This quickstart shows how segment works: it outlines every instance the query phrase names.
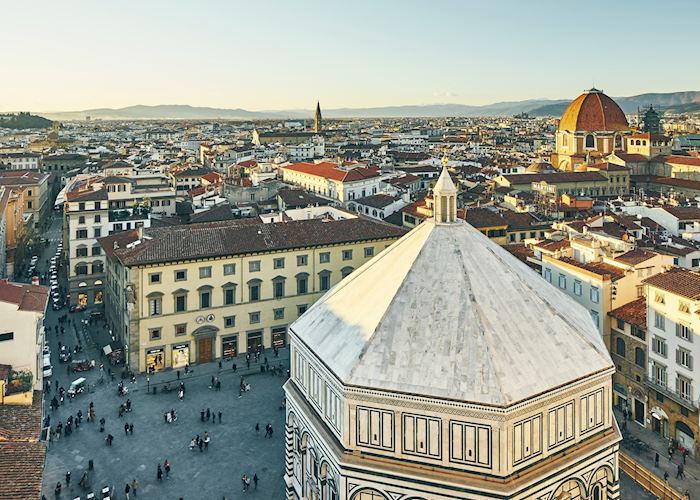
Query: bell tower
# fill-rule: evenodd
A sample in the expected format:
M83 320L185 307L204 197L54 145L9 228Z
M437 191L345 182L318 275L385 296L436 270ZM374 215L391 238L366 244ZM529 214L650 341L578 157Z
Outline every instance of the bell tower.
M452 223L456 221L456 208L457 206L456 199L458 191L447 169L447 156L442 159L443 166L442 171L433 189L434 205L434 221L437 223Z
M320 107L320 103L318 100L314 118L314 132L319 133L322 131L322 116Z

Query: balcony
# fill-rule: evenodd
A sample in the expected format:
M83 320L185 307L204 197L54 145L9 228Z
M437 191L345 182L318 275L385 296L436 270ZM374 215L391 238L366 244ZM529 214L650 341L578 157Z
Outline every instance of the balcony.
M129 209L113 210L109 212L109 222L133 221L134 220L144 220L149 218L150 209L145 207L140 207L136 209Z
M648 387L660 393L681 405L693 411L698 411L700 408L699 400L692 400L683 395L678 391L672 389L652 378L647 376L645 380Z

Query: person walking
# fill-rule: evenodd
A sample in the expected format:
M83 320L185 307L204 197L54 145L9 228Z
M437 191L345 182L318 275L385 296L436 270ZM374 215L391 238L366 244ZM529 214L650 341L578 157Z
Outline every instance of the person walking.
M181 375L180 370L177 370L176 372L177 376L177 380L180 380Z
M658 452L656 452L655 455L654 467L658 468L659 462L659 457L660 459Z
M157 468L157 480L160 482L162 482L163 476L163 471L161 467L160 463L158 463Z
M127 423L125 423L124 426L125 435L128 435L129 429L129 424Z
M677 470L676 479L684 479L684 468L683 464L679 463L677 467Z
M222 422L222 413L220 410L218 413L218 423L221 424Z
M57 482L54 492L55 490L55 497L57 498L59 497L61 493L62 485L60 481L59 482Z
M195 448L196 444L195 438L192 438L189 447L190 451L191 451Z
M129 483L126 483L124 491L125 499L128 500L129 500L130 490L131 492L131 487Z
M666 481L667 483L669 475L667 471L665 471L663 477L664 481Z
M137 491L140 486L140 484L138 480L134 478L131 484L131 489L135 497L136 495L137 497Z
M131 423L129 425L129 434L133 435L134 425L135 424Z
M205 420L205 411L203 408L200 412L200 418L201 422L204 422Z
M247 475L245 474L243 474L241 478L242 483L243 487L243 492L245 493L247 490Z
M71 473L72 472L68 471L65 476L65 480L66 486L68 489L70 486Z
M114 437L110 434L109 433L105 439L105 442L106 440L108 446L112 446L112 444Z
M164 462L163 469L164 467L166 479L169 479L170 470L171 470L170 462L166 459Z
M207 430L206 432L205 430L204 437L204 447L208 452L209 441L210 443L210 437Z
M254 485L254 489L257 489L258 485L259 477L258 479L257 473L254 473L253 479Z
M255 426L255 430L258 435L259 433L260 427L258 422L257 424L256 422Z
M206 421L209 422L210 420L211 414L211 410L208 408L207 407L206 414Z

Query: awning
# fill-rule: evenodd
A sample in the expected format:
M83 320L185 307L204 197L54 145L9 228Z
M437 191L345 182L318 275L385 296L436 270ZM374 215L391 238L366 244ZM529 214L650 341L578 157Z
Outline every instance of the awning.
M668 420L669 418L665 411L662 409L658 407L653 407L650 412L651 412L652 417L656 418L657 420L661 420L665 419Z

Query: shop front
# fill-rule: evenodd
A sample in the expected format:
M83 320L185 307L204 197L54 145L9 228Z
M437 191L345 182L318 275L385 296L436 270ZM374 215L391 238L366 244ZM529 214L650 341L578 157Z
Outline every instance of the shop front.
M165 368L165 364L164 349L163 347L156 348L150 349L146 351L146 367L148 372L153 372L161 370Z
M679 420L675 424L676 430L675 437L679 444L678 446L688 450L690 456L694 456L695 449L695 445L694 434L691 428L684 422Z
M172 346L172 368L176 369L180 368L184 368L186 364L188 364L190 360L190 348L189 343L184 343L180 344L176 344Z
M277 327L273 327L271 331L272 342L272 346L279 349L285 347L287 343L287 326L279 326Z
M628 407L628 398L627 391L626 387L622 384L618 383L613 383L614 404L615 408L622 411Z
M238 354L238 335L230 335L232 336L222 337L222 357L225 359L230 359L236 357Z
M259 349L263 349L263 330L257 330L255 331L247 332L247 352L254 352Z
M668 424L669 420L668 416L664 410L657 406L652 407L650 412L652 419L652 430L658 434L662 437L667 438L669 437L669 433Z

